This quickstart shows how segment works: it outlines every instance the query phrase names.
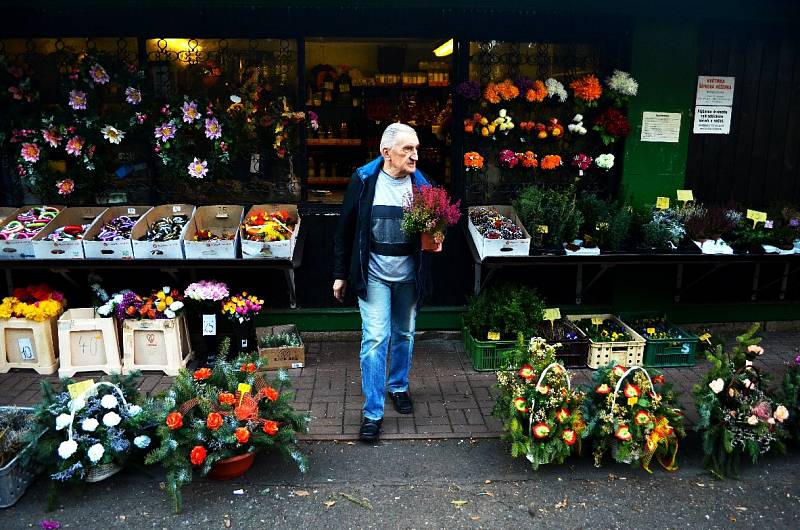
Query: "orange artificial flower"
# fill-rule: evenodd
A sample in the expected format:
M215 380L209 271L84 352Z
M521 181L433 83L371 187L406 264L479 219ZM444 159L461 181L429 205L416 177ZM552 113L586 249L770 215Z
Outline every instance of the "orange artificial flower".
M525 97L528 102L540 102L549 94L543 82L539 80L536 80L532 88L527 90Z
M240 427L235 430L235 436L238 442L241 444L247 443L250 437L250 433L248 429L244 427Z
M484 91L484 98L490 103L500 103L500 96L497 89L497 85L493 83L489 83Z
M470 168L479 169L483 168L484 163L484 159L479 153L475 152L468 152L464 154L464 166L469 169Z
M172 412L167 415L166 420L166 425L172 430L176 430L182 427L183 423L182 418L182 414L179 412Z
M190 453L190 460L193 465L201 465L204 461L207 455L206 449L202 446L195 446Z
M208 379L212 374L212 369L205 367L199 369L194 372L193 377L196 381Z
M265 387L262 391L264 395L268 400L273 401L277 400L279 396L278 392L274 389L270 387Z
M245 363L240 367L240 371L250 373L252 373L256 371L256 367L255 363Z
M652 378L653 385L654 384L663 384L665 381L665 379L663 375L657 375Z
M273 436L278 433L278 426L279 426L278 422L270 420L265 420L263 426L263 430L267 435Z
M537 159L537 155L531 151L526 151L523 153L518 153L517 155L523 167L530 168L534 168L538 167L539 163Z
M224 392L219 394L218 399L219 403L225 405L233 405L235 402L235 396L231 393Z
M545 155L540 164L541 169L546 170L551 170L556 168L561 165L562 161L560 155Z
M206 422L207 427L213 431L217 430L221 427L223 423L223 419L220 413L212 412L208 414Z
M570 83L570 86L573 90L576 98L589 102L595 101L600 98L602 92L602 88L598 79L593 75L587 75Z
M531 365L525 364L518 370L518 375L525 380L530 381L534 377L535 373Z

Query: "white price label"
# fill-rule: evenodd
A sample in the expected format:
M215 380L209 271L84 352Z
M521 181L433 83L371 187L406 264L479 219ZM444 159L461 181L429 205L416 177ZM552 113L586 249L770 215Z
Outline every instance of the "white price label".
M128 215L134 215L136 213L136 209L134 208L128 208L127 211Z
M181 212L182 208L180 205L173 205L172 207L172 211L173 213L177 213Z
M25 361L30 361L35 360L35 356L31 340L30 338L21 338L17 340L21 359Z
M202 314L202 332L203 336L215 336L217 333L216 314Z
M252 153L254 154L251 154L250 167L250 173L258 173L260 170L260 154L256 153Z

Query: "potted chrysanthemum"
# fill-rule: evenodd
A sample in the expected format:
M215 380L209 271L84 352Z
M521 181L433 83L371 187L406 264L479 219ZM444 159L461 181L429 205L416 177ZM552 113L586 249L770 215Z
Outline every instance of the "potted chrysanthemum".
M451 204L449 195L444 188L430 186L414 187L412 195L407 198L403 207L404 213L401 225L404 231L409 235L420 234L422 250L432 252L441 252L445 232L448 227L457 223L461 215L459 210L460 201Z
M180 512L182 501L180 489L191 482L193 469L199 469L202 475L223 480L240 476L249 469L257 451L276 449L297 463L302 472L306 471L307 463L298 446L297 433L307 431L308 416L293 411L288 373L280 371L274 380L268 380L260 369L263 363L257 353L245 354L231 360L227 358L229 339L224 339L214 368L203 367L193 372L182 369L165 397L158 421L157 435L161 444L147 456L147 463L160 462L166 471L167 489L173 500L175 510Z

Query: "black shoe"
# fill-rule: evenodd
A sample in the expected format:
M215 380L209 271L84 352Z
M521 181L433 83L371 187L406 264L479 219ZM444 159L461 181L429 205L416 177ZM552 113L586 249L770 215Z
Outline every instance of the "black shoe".
M378 440L383 419L375 420L363 417L359 433L360 440L367 442L374 442Z
M401 414L409 414L413 413L413 404L409 395L408 391L403 391L399 392L390 392L389 395L396 411Z

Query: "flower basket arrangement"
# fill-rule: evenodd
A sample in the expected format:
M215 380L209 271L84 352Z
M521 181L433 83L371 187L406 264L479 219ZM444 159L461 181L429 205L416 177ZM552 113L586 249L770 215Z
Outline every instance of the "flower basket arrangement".
M35 429L30 436L35 439L40 431L45 431L35 443L35 448L27 462L28 467L45 470L51 480L50 503L54 501L59 485L67 483L98 482L128 466L141 464L151 443L154 411L152 401L143 399L136 390L139 374L133 373L126 376L112 375L109 382L88 383L84 386L74 386L73 380L63 379L60 390L56 390L46 381L42 381L43 402L35 408Z
M693 391L699 414L697 429L703 434L704 466L716 478L737 477L742 457L748 458L755 464L765 454L771 451L783 452L788 433L784 423L791 417L790 409L771 398L765 391L765 383L759 371L753 364L753 360L765 352L758 344L761 339L754 336L758 329L757 323L746 333L736 338L736 344L729 353L720 345L707 355L712 367Z
M521 341L517 348L507 353L505 357L505 366L509 371L497 372L499 396L492 414L502 420L505 432L503 438L511 442L511 457L525 455L535 470L542 465L554 463L560 464L575 451L580 452L580 439L585 433L586 426L582 414L583 393L571 388L569 372L556 361L555 352L558 345L550 345L540 338L533 338L526 348Z
M420 234L423 250L431 252L440 252L446 229L457 223L461 216L459 209L461 200L451 204L449 195L444 188L431 186L414 187L412 196L405 199L403 207L404 214L401 224L403 230L409 235Z
M31 442L35 438L30 434L35 432L35 423L31 421L33 414L33 408L8 406L10 407L0 407L0 445L0 508L5 508L13 505L23 494L35 477L35 472L22 466L22 462L26 455L35 445Z
M268 381L259 369L263 363L257 354L242 355L232 360L227 359L229 342L224 340L216 364L213 368L201 368L194 372L182 370L166 395L159 415L157 433L161 444L146 457L147 464L160 462L166 471L168 492L173 500L175 510L179 512L182 506L181 488L192 481L193 469L197 468L202 475L207 475L218 465L229 459L240 461L247 455L263 450L278 450L286 457L296 462L303 473L308 465L298 446L297 433L306 432L308 417L294 411L291 404L292 394L286 390L290 387L288 375L280 370L275 381ZM221 473L231 476L229 472L217 469ZM245 466L240 466L239 471L246 471Z
M660 375L651 376L644 368L637 366L626 368L620 365L609 365L596 371L593 378L592 387L587 389L584 412L588 426L588 434L594 441L594 460L597 467L601 466L604 456L609 452L615 461L641 467L649 472L653 457L667 471L677 470L676 459L679 439L684 437L683 416L675 404L675 397L670 384Z

